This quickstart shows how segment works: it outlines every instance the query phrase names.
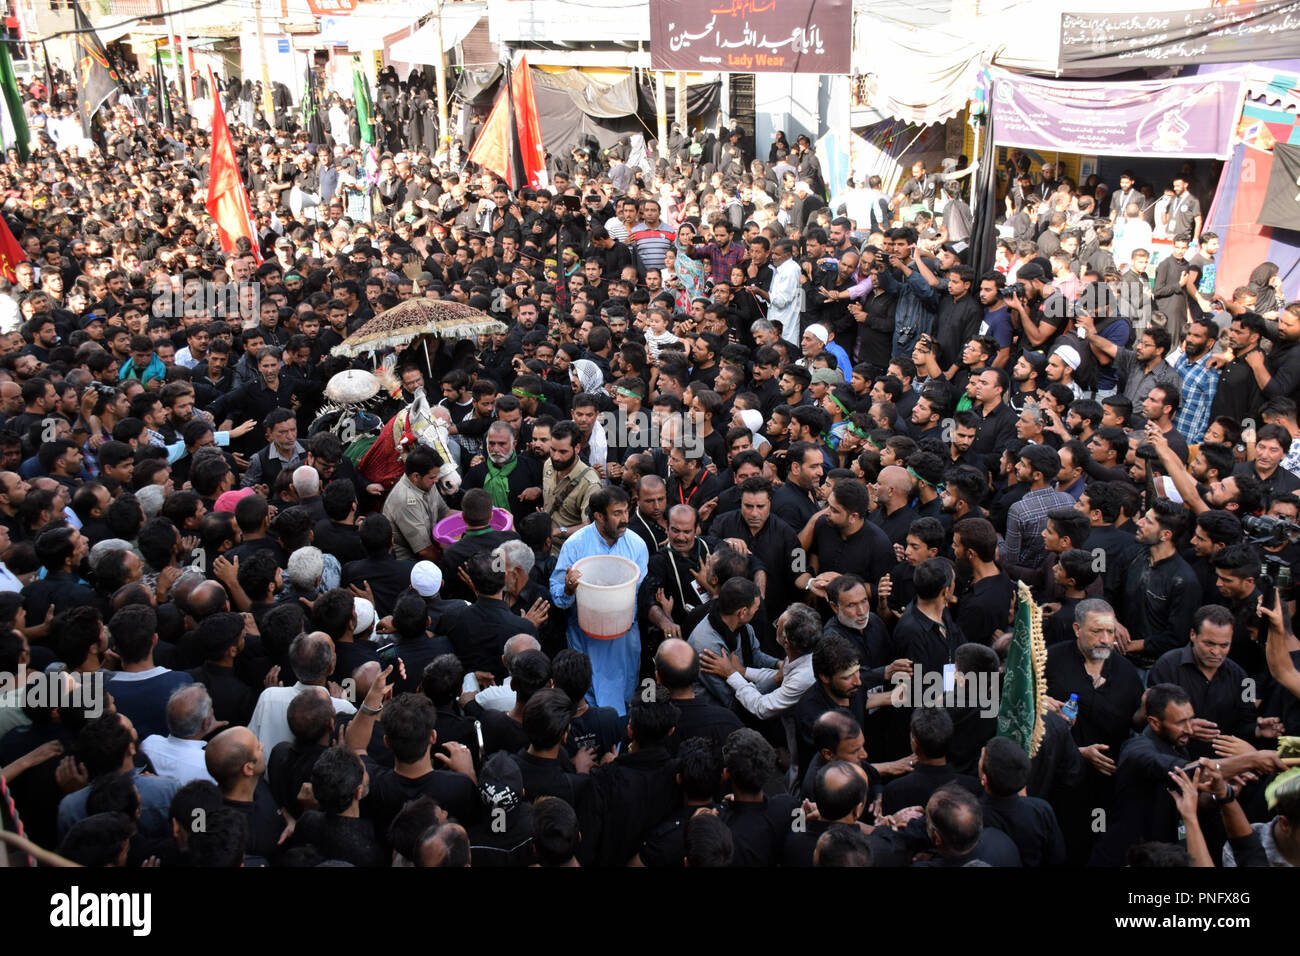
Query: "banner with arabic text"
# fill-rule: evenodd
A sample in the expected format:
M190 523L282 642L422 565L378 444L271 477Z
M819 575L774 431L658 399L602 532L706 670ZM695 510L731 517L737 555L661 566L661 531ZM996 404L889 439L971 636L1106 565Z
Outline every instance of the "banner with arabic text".
M1210 63L1277 60L1293 57L1300 48L1300 0L1265 0L1170 11L1148 12L1061 13L1059 69L1105 69L1115 71L1143 67Z
M651 62L653 70L747 73L765 72L780 73L848 74L851 68L852 0L650 0Z
M1225 158L1240 99L1239 79L1199 78L1123 83L1067 83L1025 78L998 71L991 104L997 145L1043 150L1051 153L1188 158Z

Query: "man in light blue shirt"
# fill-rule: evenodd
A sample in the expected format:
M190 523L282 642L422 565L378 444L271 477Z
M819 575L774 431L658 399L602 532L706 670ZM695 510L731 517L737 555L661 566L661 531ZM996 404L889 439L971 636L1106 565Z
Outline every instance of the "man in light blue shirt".
M630 497L620 488L611 486L592 493L588 506L591 522L565 540L550 580L551 599L556 608L571 609L566 632L569 647L589 655L592 666L592 687L588 697L593 705L614 707L620 715L626 714L628 701L635 692L640 663L640 634L634 615L630 629L612 639L591 637L579 627L575 595L583 571L572 566L583 558L600 555L623 557L635 563L638 569L637 586L646 578L649 552L641 536L627 533L630 511ZM635 616L635 590L629 600Z

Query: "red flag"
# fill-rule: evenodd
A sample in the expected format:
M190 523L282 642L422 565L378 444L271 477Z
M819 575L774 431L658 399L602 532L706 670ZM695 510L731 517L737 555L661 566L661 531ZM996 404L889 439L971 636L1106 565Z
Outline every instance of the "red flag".
M11 282L16 282L16 275L15 266L20 262L27 261L27 257L20 245L13 235L4 219L0 216L0 275Z
M538 187L544 185L545 177L544 151L533 90L526 60L522 58L518 71L507 68L504 87L500 93L478 138L472 147L467 160L499 175L513 191L528 186Z
M263 262L258 240L253 228L251 207L239 172L234 145L220 100L219 88L209 68L210 85L213 101L211 152L206 210L216 223L220 244L223 251L234 251L238 237L247 237L252 245L252 251L258 262Z
M467 161L497 174L513 188L510 157L512 141L511 99L507 88L500 93L479 136L472 146Z
M512 96L522 168L522 180L536 189L546 185L545 154L531 77L526 57L521 57L519 66L512 77Z

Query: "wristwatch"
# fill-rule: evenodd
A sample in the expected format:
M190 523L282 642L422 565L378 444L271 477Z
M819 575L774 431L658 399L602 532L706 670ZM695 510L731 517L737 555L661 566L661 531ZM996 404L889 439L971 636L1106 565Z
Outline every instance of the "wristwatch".
M1220 807L1235 802L1238 796L1238 790L1228 783L1228 791L1227 795L1223 797L1213 796L1214 805Z
M382 705L378 708L372 708L366 705L363 700L360 706L360 711L364 714L371 716L379 716L384 708Z

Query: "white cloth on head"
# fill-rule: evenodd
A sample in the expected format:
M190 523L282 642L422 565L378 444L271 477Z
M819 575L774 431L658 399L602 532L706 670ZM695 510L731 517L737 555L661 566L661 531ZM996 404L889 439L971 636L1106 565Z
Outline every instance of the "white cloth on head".
M825 345L829 340L829 333L825 326L819 324L815 324L808 327L805 331L812 334Z
M418 562L411 571L411 586L423 597L435 597L439 592L443 582L443 575L441 569L432 561L424 560Z
M1066 344L1061 346L1056 349L1056 353L1072 369L1077 370L1082 363L1082 357L1077 349L1070 345Z

